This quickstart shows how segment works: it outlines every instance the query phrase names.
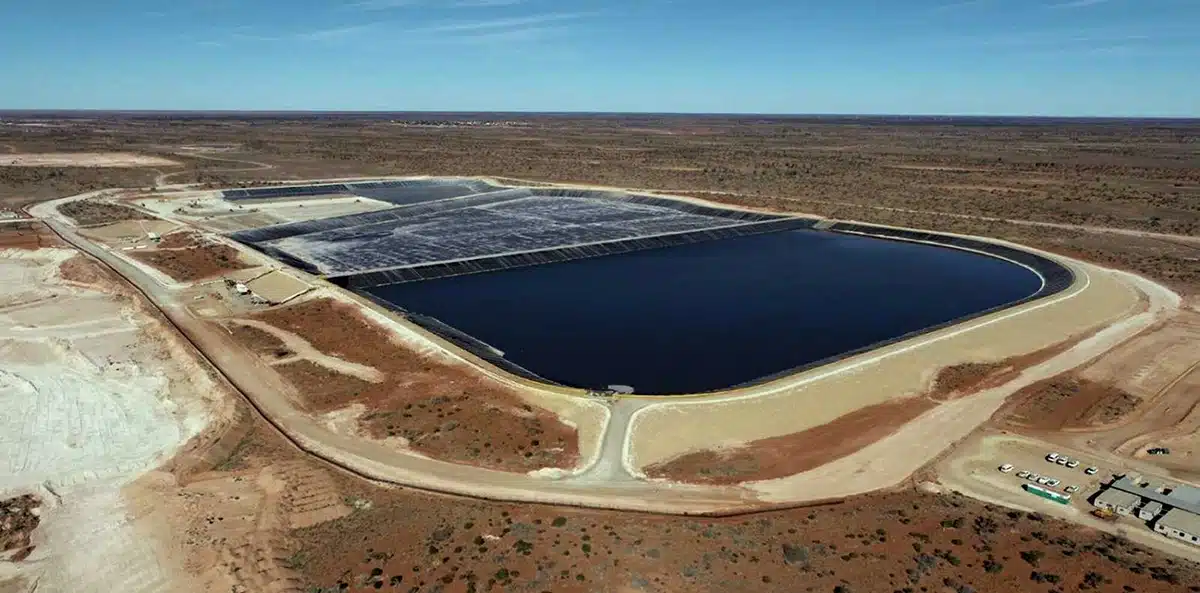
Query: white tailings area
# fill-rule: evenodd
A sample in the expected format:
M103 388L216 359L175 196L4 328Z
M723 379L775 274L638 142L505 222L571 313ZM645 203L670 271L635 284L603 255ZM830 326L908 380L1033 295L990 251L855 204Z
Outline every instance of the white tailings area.
M142 534L123 497L123 488L145 472L161 464L208 424L209 410L198 400L216 393L215 387L180 365L178 353L167 351L157 334L162 329L144 320L127 300L66 284L57 274L60 263L76 255L75 251L57 249L33 251L0 250L0 411L0 498L33 492L43 498L42 522L34 533L35 553L14 568L18 579L40 591L184 592L158 560L156 542Z

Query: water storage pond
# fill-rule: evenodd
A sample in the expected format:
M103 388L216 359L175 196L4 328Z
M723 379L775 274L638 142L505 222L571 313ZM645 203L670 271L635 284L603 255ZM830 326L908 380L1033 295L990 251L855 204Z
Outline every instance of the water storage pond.
M726 389L825 361L1029 297L1043 286L1040 277L1029 269L1000 259L948 248L813 230L794 230L486 273L375 287L365 291L410 312L430 316L503 352L505 359L549 381L587 389L626 384L642 394L683 394Z

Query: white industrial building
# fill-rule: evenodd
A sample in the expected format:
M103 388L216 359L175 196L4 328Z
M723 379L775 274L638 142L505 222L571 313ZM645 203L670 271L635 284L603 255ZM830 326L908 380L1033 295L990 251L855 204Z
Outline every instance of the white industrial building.
M1200 488L1184 485L1173 486L1146 482L1135 476L1126 476L1118 479L1093 499L1093 504L1097 507L1111 510L1121 515L1130 515L1134 513L1142 520L1153 521L1154 530L1164 535L1190 543L1200 545Z
M1200 544L1200 516L1177 508L1169 511L1154 523L1154 530L1167 536L1194 544Z

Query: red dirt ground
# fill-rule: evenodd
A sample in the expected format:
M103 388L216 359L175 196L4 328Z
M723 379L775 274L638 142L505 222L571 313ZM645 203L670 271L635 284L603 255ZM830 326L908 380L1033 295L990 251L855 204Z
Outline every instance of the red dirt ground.
M666 462L649 466L645 471L648 476L687 482L713 484L734 484L747 481L780 478L812 469L853 453L895 432L913 419L937 405L927 398L912 398L866 407L841 417L830 423L794 434L751 442L743 447L720 450L706 450L685 455Z
M21 222L19 223L8 223L0 224L0 248L5 248L29 250L62 246L61 240L41 222Z
M59 276L68 281L86 285L102 285L109 286L121 283L122 279L114 274L109 268L98 264L82 255L78 255L63 262L59 267Z
M241 261L238 252L229 246L217 244L199 245L192 248L175 250L140 250L131 252L133 257L156 268L178 281L187 282L212 278L233 271L250 267Z
M996 416L1005 418L1007 424L1018 427L1051 430L1094 427L1114 423L1135 409L1142 400L1116 387L1091 381L1072 375L1064 375L1033 384L1018 392L1009 407Z
M357 403L367 407L359 426L374 438L403 437L412 449L439 459L509 471L523 472L546 467L572 467L578 460L578 437L575 429L561 422L555 415L524 403L515 393L461 365L449 364L395 345L383 329L365 320L353 306L322 298L258 313L254 318L297 334L326 354L371 367L386 373L383 383L371 383L306 362L289 363L275 367L301 392L302 404L315 413L326 413ZM248 347L262 351L255 338L235 334L235 338L251 340Z
M1200 566L1146 550L1123 540L1041 516L987 506L957 495L934 496L911 491L862 497L837 505L797 509L726 519L671 517L527 505L490 503L402 491L367 489L348 483L343 495L370 501L371 507L334 521L292 533L302 546L289 560L307 579L305 591L384 591L456 593L618 592L905 593L1018 593L1086 590L1177 593L1200 591Z

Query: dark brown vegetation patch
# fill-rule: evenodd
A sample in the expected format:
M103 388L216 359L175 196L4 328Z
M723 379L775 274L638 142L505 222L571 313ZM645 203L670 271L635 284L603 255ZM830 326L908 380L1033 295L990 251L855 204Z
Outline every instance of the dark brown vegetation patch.
M80 226L88 226L106 224L130 220L151 220L155 217L127 206L89 200L79 200L63 204L57 208L60 213L73 219Z
M806 508L725 519L656 516L527 505L487 503L399 491L365 490L357 496L371 501L372 506L337 521L294 532L303 547L294 555L311 591L494 592L614 592L910 593L1041 592L1086 590L1189 593L1200 590L1200 575L1196 564L1171 558L1111 536L1036 515L986 505L955 495L933 496L910 491L857 498L840 505Z
M999 371L1010 366L1005 362L976 363L975 362L948 366L939 371L934 383L934 392L950 394L972 391L983 383L990 377Z
M229 246L217 243L212 243L185 249L165 250L139 250L131 252L133 257L165 273L177 281L188 282L213 278L226 273L250 267L242 261L237 251Z
M578 433L551 413L525 403L517 394L460 364L450 364L395 344L385 330L365 320L353 306L320 298L255 314L256 319L299 335L323 353L377 369L386 375L382 383L371 383L306 362L290 363L276 367L298 389L303 405L316 413L325 413L357 403L367 408L359 423L366 432L376 438L401 437L408 440L413 449L436 458L509 471L527 471L544 467L572 467L578 459ZM250 347L261 349L254 336L234 335L239 340L250 339Z
M294 354L279 338L268 332L254 327L230 323L224 326L238 342L252 351L268 360L285 358Z
M0 500L0 558L9 557L13 561L22 561L35 549L32 543L32 534L41 521L37 510L41 505L41 500L36 496L28 494L5 500Z
M162 236L156 247L159 249L170 249L195 247L199 242L199 238L196 233L188 231L182 231L180 232L175 232Z
M1118 388L1071 375L1064 375L1036 383L1020 391L1014 396L1013 403L1005 417L1007 422L1016 426L1052 430L1064 428L1082 428L1110 424L1118 421L1137 408L1142 400Z
M664 463L649 466L645 471L648 476L681 481L715 484L731 484L747 481L780 478L812 469L853 453L897 431L905 424L937 404L925 398L910 398L862 408L828 423L799 433L755 441L737 448L701 451L684 455Z

